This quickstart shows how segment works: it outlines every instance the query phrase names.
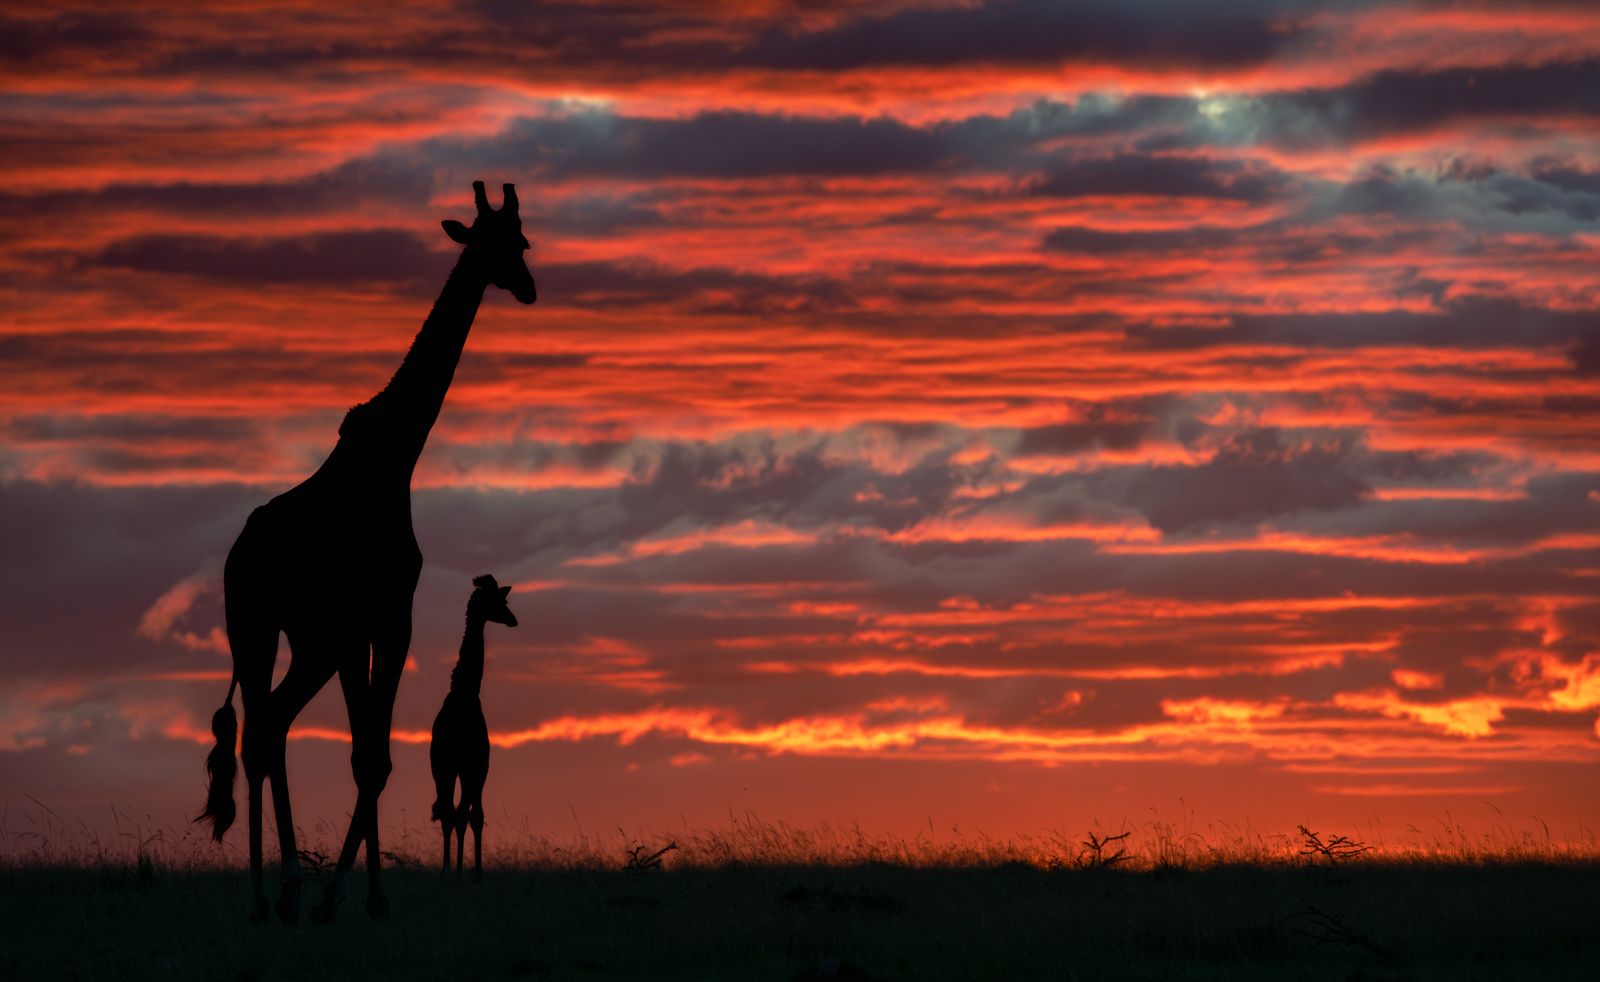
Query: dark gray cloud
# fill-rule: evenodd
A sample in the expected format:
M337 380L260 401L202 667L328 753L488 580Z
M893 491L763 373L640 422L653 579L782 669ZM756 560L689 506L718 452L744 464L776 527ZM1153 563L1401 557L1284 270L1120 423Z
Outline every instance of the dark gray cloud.
M350 208L371 202L417 207L428 202L432 188L432 171L421 165L383 157L366 157L350 160L333 168L290 180L270 182L236 182L112 183L96 190L60 191L32 194L0 193L0 216L58 220L63 214L83 211L146 210L195 215L279 215L317 213Z
M130 396L187 391L212 391L222 378L237 392L275 390L287 378L359 392L382 386L413 330L409 325L396 332L394 346L386 350L351 351L310 364L300 353L264 342L242 343L224 332L132 329L71 331L50 335L14 335L0 339L0 366L14 373L17 391L80 390Z
M1432 501L1424 500L1371 502L1343 513L1306 514L1296 517L1296 528L1342 536L1407 535L1424 544L1451 545L1462 548L1511 548L1566 534L1583 535L1591 533L1600 514L1600 504L1587 496L1600 485L1600 474L1579 471L1532 478L1526 483L1526 497L1502 501L1490 500ZM1387 461L1376 460L1369 472L1403 484L1407 478L1458 487L1482 486L1474 477L1490 469L1495 461L1486 454L1389 455Z
M1047 176L1028 185L1029 192L1039 195L1065 197L1138 195L1207 198L1261 203L1284 196L1293 184L1291 176L1271 165L1185 156L1160 156L1122 153L1110 156L1068 159L1055 166Z
M1268 221L1246 226L1191 223L1172 228L1117 230L1069 225L1047 232L1041 243L1046 250L1083 254L1192 253L1201 256L1237 249L1255 250L1273 269L1283 264L1342 263L1354 256L1403 255L1422 249L1453 256L1513 257L1562 251L1578 256L1591 248L1579 234L1591 232L1600 213L1600 195L1583 190L1584 171L1564 170L1555 174L1567 187L1520 173L1455 161L1449 167L1425 173L1375 164L1347 182L1293 181L1282 173L1195 158L1122 155L1115 158L1078 160L1029 188L1036 193L1084 194L1144 194L1282 201L1291 210ZM1446 281L1430 281L1417 270L1416 281L1435 284L1423 292L1442 293ZM1334 221L1348 215L1368 220L1363 227Z
M617 488L549 490L523 494L487 491L471 499L440 491L418 491L418 527L460 527L466 542L492 540L505 544L507 561L520 556L549 576L555 564L576 556L610 552L640 538L752 521L785 525L805 532L844 522L895 531L943 509L972 478L969 468L949 463L950 447L929 454L902 472L887 475L830 450L830 439L819 437L794 446L781 446L770 438L737 439L719 443L675 441L657 446L632 446L609 442L573 447L522 444L503 451L482 450L478 456L494 456L499 464L533 469L558 462L590 467L608 464L633 467L633 479ZM482 522L503 521L505 526L491 535ZM485 502L485 510L462 510L468 500ZM474 450L466 448L466 461L474 459Z
M431 249L420 235L408 229L373 229L347 232L319 232L296 237L244 239L218 236L151 234L115 241L87 260L91 264L140 272L188 275L242 283L281 284L340 284L354 281L408 283L440 277L451 261L449 254Z
M1224 112L1219 123L1219 136L1230 132L1265 142L1294 147L1327 146L1361 142L1399 134L1425 131L1460 120L1527 119L1568 115L1589 116L1600 114L1600 59L1594 57L1541 64L1441 69L1434 71L1385 70L1346 86L1271 93Z
M508 70L537 66L542 72L629 80L730 70L829 72L902 66L1116 64L1160 71L1210 69L1257 65L1306 43L1316 27L1307 17L1328 7L1308 0L1239 0L1201 5L1172 4L1157 0L1088 0L1067 5L1041 0L997 0L973 5L899 5L886 11L852 4L807 4L738 13L684 5L544 3L532 6L498 0L463 3L450 20L423 25L401 18L368 40L351 34L312 40L297 34L264 37L250 11L228 11L226 22L251 43L187 27L162 44L136 48L105 29L72 39L63 28L27 32L34 48L62 57L72 48L120 54L148 72L262 75L327 70L327 65L451 66L496 54Z
M405 229L372 229L348 232L318 232L296 237L247 238L201 235L146 235L116 241L79 262L83 265L206 278L233 283L330 286L351 282L385 283L409 293L426 293L447 268L451 253L430 248L423 236ZM840 280L818 275L782 276L711 267L675 269L645 261L544 263L534 261L533 266L545 304L566 304L590 309L674 305L705 313L752 315L781 312L795 313L846 308L854 304L852 291Z
M1151 525L1169 534L1201 526L1256 521L1305 509L1331 510L1356 505L1368 489L1370 476L1364 465L1359 435L1344 432L1325 434L1310 440L1275 430L1257 429L1231 434L1211 460L1196 466L1159 466L1106 475L1099 494L1125 502L1146 516Z
M1532 165L1527 174L1501 169L1489 164L1458 159L1439 173L1402 172L1381 164L1337 189L1324 189L1328 200L1312 202L1310 211L1326 207L1336 214L1350 214L1416 221L1451 222L1471 233L1521 232L1555 236L1589 230L1600 213L1600 181L1594 189L1584 187L1588 173L1576 168Z
M1600 367L1588 353L1600 346L1600 310L1559 310L1525 305L1516 301L1486 297L1466 297L1445 302L1437 312L1421 313L1400 310L1374 313L1233 314L1227 327L1191 329L1180 327L1130 328L1130 338L1138 345L1166 349L1189 349L1225 344L1266 344L1320 348L1427 345L1469 349L1511 345L1543 346L1560 345L1572 347L1577 367L1591 372Z
M1089 402L1068 400L1063 404L1072 408L1074 419L1068 422L1019 430L1016 454L1023 457L1041 454L1073 454L1095 449L1130 450L1159 437L1188 444L1205 434L1209 428L1200 418L1198 408L1179 396L1162 396Z
M542 175L591 177L652 176L741 178L778 174L876 174L933 170L946 162L955 149L938 129L917 127L891 119L785 117L743 112L707 112L680 120L618 116L598 111L516 120L492 139L465 141L446 139L424 142L421 152L442 161L472 161L487 166L523 169Z
M135 414L90 417L52 414L15 416L2 424L12 439L22 442L89 441L157 441L180 440L232 442L256 436L258 424L249 419Z
M1298 267L1343 266L1353 257L1409 254L1411 250L1436 245L1447 234L1439 230L1395 224L1376 224L1369 230L1344 230L1301 221L1298 217L1271 221L1248 227L1192 225L1156 230L1116 231L1084 226L1064 226L1046 233L1040 244L1046 251L1088 256L1115 256L1137 269L1137 257L1182 255L1210 258L1236 253L1252 254L1269 264L1265 276L1285 275L1286 270Z
M590 308L653 306L680 306L706 313L750 315L781 312L794 313L845 308L854 305L851 290L842 281L820 275L787 277L711 267L674 269L643 261L627 262L592 262L537 264L542 300Z
M1096 255L1161 254L1183 251L1196 252L1211 251L1246 240L1247 233L1234 229L1199 226L1143 231L1113 231L1087 227L1069 226L1055 229L1046 234L1041 243L1044 249L1057 252Z
M153 42L154 38L144 20L135 14L113 11L107 12L79 9L59 12L44 12L27 16L0 15L0 59L18 65L89 51Z
M919 125L888 117L820 117L725 111L704 112L684 118L658 118L621 115L605 110L556 110L548 115L515 119L493 137L467 139L452 137L422 141L415 152L449 169L492 167L549 178L630 177L745 178L780 175L867 176L987 167L1028 172L1049 165L1049 158L1034 151L1048 141L1069 136L1095 137L1137 132L1150 127L1190 125L1197 116L1192 99L1161 96L1112 97L1088 93L1072 101L1041 100L1003 115L986 114Z
M541 195L522 205L524 225L538 230L539 235L608 236L632 230L659 227L672 224L664 206L670 196L663 192L640 192L583 194L566 197L549 197Z
M1307 31L1295 14L1312 13L1313 5L1292 0L1231 0L1227 3L1175 4L1151 0L1096 0L1067 4L1044 0L994 0L985 4L906 9L881 17L868 16L849 20L827 30L806 33L772 32L739 49L734 63L771 68L832 71L887 66L948 66L960 64L1050 65L1068 61L1126 64L1158 69L1255 65L1294 45Z
M1569 191L1589 195L1600 195L1600 167L1588 166L1570 158L1540 157L1530 163L1530 176L1537 181Z

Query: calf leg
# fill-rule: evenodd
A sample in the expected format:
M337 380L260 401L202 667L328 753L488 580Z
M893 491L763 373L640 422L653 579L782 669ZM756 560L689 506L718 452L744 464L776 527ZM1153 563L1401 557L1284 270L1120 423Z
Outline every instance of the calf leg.
M440 823L443 840L443 853L441 876L447 877L450 869L450 841L455 819L454 799L456 778L453 772L448 770L443 761L436 759L432 761L436 792L436 796L432 811L432 818ZM436 733L434 743L435 753L437 753L439 743Z
M475 855L474 860L474 880L482 880L482 857L481 838L484 822L482 805L480 801L474 803L469 819L473 831Z
M464 852L464 844L467 822L467 812L464 800L462 805L458 808L455 819L455 828L457 841L456 860L456 878L460 879L464 866L463 856Z
M441 824L443 840L443 855L441 873L441 878L448 878L450 870L450 842L454 820L452 808L452 814L441 818Z

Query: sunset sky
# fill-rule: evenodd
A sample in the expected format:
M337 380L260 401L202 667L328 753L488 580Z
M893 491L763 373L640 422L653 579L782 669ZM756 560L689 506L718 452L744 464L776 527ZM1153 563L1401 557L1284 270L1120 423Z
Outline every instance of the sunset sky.
M800 824L837 820L902 834L955 827L1007 834L1182 814L1265 827L1547 822L1558 837L1600 824L1600 11L1593 2L1211 0L591 2L222 2L159 13L135 4L69 0L0 14L0 789L13 833L34 799L98 828L115 805L175 826L199 809L209 721L231 676L221 614L221 562L250 509L312 473L333 444L342 413L386 384L459 252L438 221L471 218L471 180L517 183L541 301L531 309L491 290L415 479L412 509L425 560L383 823L423 828L430 799L426 741L453 665L473 575L510 582L519 628L490 625L484 703L496 747L486 799L491 829L523 821L540 833L710 826L747 812ZM302 715L289 753L297 819L340 821L353 802L345 713L335 684Z

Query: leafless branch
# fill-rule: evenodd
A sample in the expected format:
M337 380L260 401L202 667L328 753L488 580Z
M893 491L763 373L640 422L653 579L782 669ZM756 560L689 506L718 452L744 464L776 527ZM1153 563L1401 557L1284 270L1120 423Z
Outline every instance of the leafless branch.
M667 853L679 848L675 841L669 841L666 845L652 853L647 852L649 846L642 844L636 844L626 849L627 857L624 866L624 870L630 872L640 872L662 868L662 858Z
M1115 852L1108 854L1104 850L1113 843L1119 843L1131 836L1131 830L1117 835L1098 836L1091 830L1083 842L1083 848L1079 855L1079 865L1084 868L1093 869L1104 869L1111 868L1129 858L1125 847L1118 846Z
M1342 835L1333 835L1325 841L1315 832L1300 824L1298 830L1302 837L1302 847L1300 851L1302 855L1323 857L1331 864L1336 865L1342 861L1354 858L1369 851L1370 847L1365 844Z

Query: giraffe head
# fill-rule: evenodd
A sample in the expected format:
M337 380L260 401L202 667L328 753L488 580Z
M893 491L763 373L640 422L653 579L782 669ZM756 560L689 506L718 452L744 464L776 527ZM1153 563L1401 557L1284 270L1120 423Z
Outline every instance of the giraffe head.
M523 256L531 245L522 233L517 197L512 183L503 184L503 207L497 211L490 209L483 181L473 181L476 216L470 228L455 220L444 220L441 224L451 239L466 246L466 254L479 264L491 284L506 290L524 304L533 304L537 298L535 284Z
M486 622L500 623L512 627L517 626L517 619L507 606L507 599L511 586L499 586L492 575L486 574L473 579L474 591L469 599L467 611L469 618L476 618Z

